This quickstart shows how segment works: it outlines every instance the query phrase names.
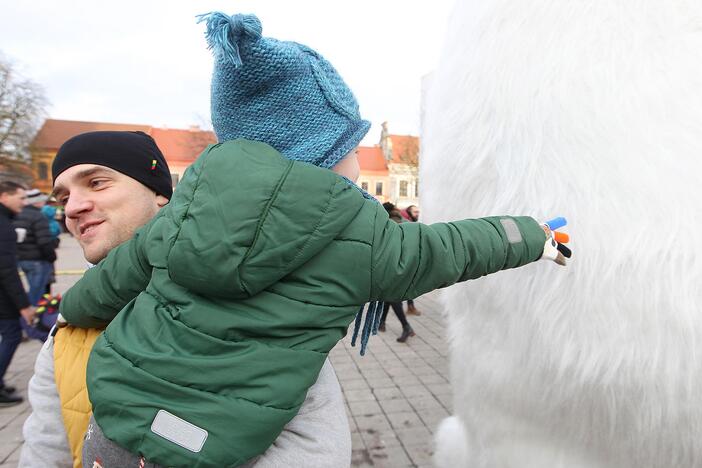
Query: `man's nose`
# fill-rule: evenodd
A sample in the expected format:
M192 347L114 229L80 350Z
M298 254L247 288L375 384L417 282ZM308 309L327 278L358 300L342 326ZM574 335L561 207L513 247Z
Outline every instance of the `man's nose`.
M89 197L87 197L80 193L71 193L64 207L65 215L70 218L77 218L81 214L93 208L93 204Z

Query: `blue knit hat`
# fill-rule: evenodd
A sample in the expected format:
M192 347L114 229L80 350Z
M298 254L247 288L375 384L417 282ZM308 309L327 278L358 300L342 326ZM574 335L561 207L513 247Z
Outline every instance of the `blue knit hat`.
M357 101L351 91L330 63L315 51L301 44L262 37L262 26L257 16L239 14L231 16L218 12L200 15L199 20L207 23L206 40L216 56L211 88L211 116L214 129L219 141L244 138L267 143L289 159L307 162L325 168L330 168L340 161L359 144L370 128L370 123L360 117Z

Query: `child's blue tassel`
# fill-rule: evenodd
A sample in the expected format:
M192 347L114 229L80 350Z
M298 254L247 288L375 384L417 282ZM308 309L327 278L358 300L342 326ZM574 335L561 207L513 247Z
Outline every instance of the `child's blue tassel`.
M365 306L361 306L361 307L357 313L355 319L353 334L352 335L351 346L355 346L357 337L360 329L360 324L362 320L363 311Z
M376 335L377 333L382 314L383 302L376 301L368 304L366 311L365 320L362 319L364 307L360 308L356 315L352 337L351 345L355 346L359 331L361 332L361 345L360 355L364 357L369 338L371 334ZM361 321L364 321L363 329L361 330Z
M384 307L384 303L382 302L378 302L376 315L373 330L373 335L377 335L378 333L379 327L382 317L382 315Z
M239 48L240 43L246 38L252 41L258 40L261 36L262 32L262 27L259 19L254 15L237 14L230 17L222 12L212 12L207 14L197 15L198 23L206 20L207 26L206 37L208 44L208 48L214 51L215 55L222 54L227 58L234 68L239 68L242 64Z
M361 344L360 355L364 357L366 349L372 326L374 317L373 315L374 303L370 303L367 308L363 328L361 334Z

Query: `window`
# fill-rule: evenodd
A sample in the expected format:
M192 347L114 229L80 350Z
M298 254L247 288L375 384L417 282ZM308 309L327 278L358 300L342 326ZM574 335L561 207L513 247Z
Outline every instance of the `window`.
M376 182L375 195L383 195L383 182Z
M174 187L178 184L179 180L179 174L175 173L171 173L172 187Z
M47 180L48 178L48 167L47 163L43 162L39 162L38 165L38 179L43 180Z
M365 181L363 182L361 182L361 186L362 190L366 191L367 192L369 188L369 183Z
M399 196L402 197L407 197L408 195L408 182L405 180L401 180L399 186Z
M414 197L417 198L419 197L418 186L418 180L416 180L414 186L415 188L414 193Z

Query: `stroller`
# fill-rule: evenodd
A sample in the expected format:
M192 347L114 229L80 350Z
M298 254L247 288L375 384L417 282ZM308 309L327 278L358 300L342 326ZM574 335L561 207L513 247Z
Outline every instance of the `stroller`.
M52 296L49 294L44 294L37 304L36 317L33 323L29 325L22 317L20 320L22 328L28 337L45 342L51 329L55 325L59 312L59 307L61 299L61 295Z

